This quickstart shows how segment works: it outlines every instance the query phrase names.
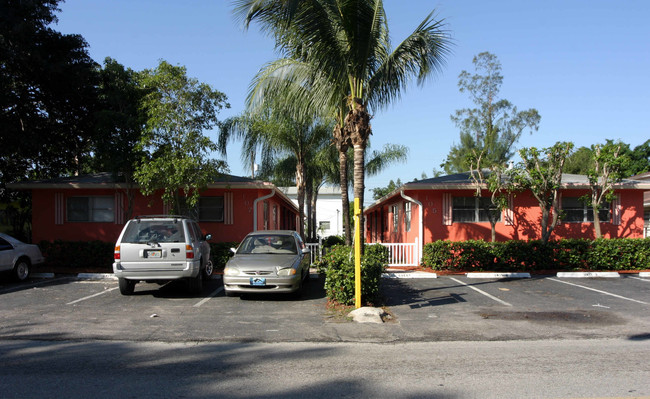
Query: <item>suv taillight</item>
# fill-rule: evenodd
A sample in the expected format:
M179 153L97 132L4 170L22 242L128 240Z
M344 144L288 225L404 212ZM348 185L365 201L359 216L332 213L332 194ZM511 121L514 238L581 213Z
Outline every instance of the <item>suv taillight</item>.
M190 245L186 245L186 259L194 259L194 251L192 246Z
M114 253L114 260L120 260L121 256L120 251L120 246L115 246Z

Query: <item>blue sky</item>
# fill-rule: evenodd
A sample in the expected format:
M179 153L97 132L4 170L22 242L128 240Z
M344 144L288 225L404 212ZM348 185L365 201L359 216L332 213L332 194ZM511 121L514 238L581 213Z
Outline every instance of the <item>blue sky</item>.
M386 142L409 146L409 161L388 169L379 176L368 178L366 198L371 198L370 189L400 178L404 182L432 174L445 158L451 146L458 141L459 132L450 119L455 110L473 106L468 97L457 90L458 76L462 70L473 71L472 58L480 52L489 51L500 59L504 80L500 95L521 109L536 108L541 116L540 129L531 135L524 133L517 147L548 147L559 141L572 141L578 146L587 146L618 138L634 147L649 139L650 89L650 2L644 0L604 1L597 0L503 1L439 0L384 0L392 42L397 45L435 8L438 18L444 18L455 45L443 71L422 86L411 84L398 102L376 114L372 120L371 149L380 149ZM232 15L230 1L220 0L67 0L62 6L58 24L54 28L64 33L79 33L88 41L90 56L98 62L109 56L135 71L155 67L161 59L187 67L188 75L207 83L228 96L231 108L220 113L221 118L237 115L243 110L249 83L263 64L274 59L273 42L253 28L245 32ZM240 158L240 143L229 146L227 159L232 175L250 175Z

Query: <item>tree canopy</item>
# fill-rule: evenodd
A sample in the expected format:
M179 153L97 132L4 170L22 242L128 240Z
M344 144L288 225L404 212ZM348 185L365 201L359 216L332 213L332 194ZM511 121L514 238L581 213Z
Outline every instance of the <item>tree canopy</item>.
M203 135L203 131L214 127L218 123L217 114L223 107L229 107L225 94L213 89L208 85L186 75L186 68L161 61L157 68L143 71L140 77L142 87L148 91L142 101L147 117L144 134L138 146L145 154L143 161L138 167L135 173L135 178L146 195L152 194L158 190L163 190L162 199L179 212L182 205L180 196L183 195L188 206L193 207L198 201L199 191L207 186L218 174L226 169L225 162L208 158L209 152L217 150L217 145Z
M28 178L52 178L67 173L83 171L89 157L94 133L93 120L97 96L96 63L89 57L85 40L80 35L64 35L49 27L57 21L55 14L59 0L24 1L16 0L5 0L0 3L0 96L0 165L0 194L5 193L4 184Z
M442 166L447 173L464 172L468 170L483 167L489 168L494 165L505 164L514 154L513 146L519 139L524 129L537 130L540 119L538 112L532 108L521 112L507 100L499 98L499 93L503 80L501 73L501 65L496 56L488 52L483 52L474 57L473 62L476 71L473 75L463 70L459 76L458 86L461 93L466 92L476 107L458 110L450 118L460 130L460 143L453 146ZM472 164L472 160L482 160L481 165Z

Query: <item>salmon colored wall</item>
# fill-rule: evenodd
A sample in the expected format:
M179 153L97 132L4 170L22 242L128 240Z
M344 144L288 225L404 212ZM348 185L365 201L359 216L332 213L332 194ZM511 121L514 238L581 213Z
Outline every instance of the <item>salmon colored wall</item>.
M419 206L415 203L408 201L401 197L397 197L390 200L381 207L370 213L367 213L365 219L365 240L368 242L385 242L408 243L413 243L419 235ZM410 230L406 231L404 203L411 203L411 217ZM396 227L394 226L393 205L397 205L398 223Z
M33 189L32 194L32 242L61 240L70 241L84 241L97 240L109 242L116 241L123 227L123 223L79 222L68 222L66 212L66 198L74 196L115 196L115 189ZM233 192L233 224L226 224L222 222L199 222L202 232L212 234L212 242L222 242L241 241L245 235L253 230L253 206L254 200L271 192L267 189L209 189L202 192L201 196L222 196L226 191ZM163 206L161 201L153 201L149 198L142 196L138 191L134 199L133 216L140 215L163 214ZM295 219L296 213L293 209L288 207L281 197L275 196L268 200L270 206L276 205L280 216L286 214L290 214L286 219L294 222L281 224L280 228L295 228ZM55 193L63 193L63 224L55 224ZM261 213L262 205L259 201L258 220L262 220L262 224L258 223L258 229L263 229L263 221ZM127 198L124 194L123 208L127 208ZM124 221L128 220L129 216L125 214ZM117 190L123 194L125 190Z
M473 190L420 190L404 192L409 196L423 203L424 243L441 240L461 241L475 239L491 240L491 228L489 222L479 223L453 223L449 225L443 225L443 193L449 193L453 196L473 196ZM400 197L393 197L380 206L376 207L366 214L367 219L376 214L378 219L383 215L385 227L382 232L380 223L377 229L373 224L367 224L365 237L368 242L413 242L418 233L418 217L417 206L413 203L411 232L406 233L403 228L403 204L405 200ZM499 242L512 239L525 240L541 239L541 230L540 226L541 212L537 202L531 194L524 192L516 195L514 199L514 224L507 225L502 221L496 223L496 237ZM621 201L621 225L615 225L609 222L601 223L602 237L613 238L621 237L632 238L643 238L643 192L639 190L619 190ZM552 239L567 238L595 238L593 223L569 223L560 221L553 233ZM397 204L400 211L400 230L392 231L392 214L390 210L392 204ZM570 190L570 196L583 196L588 191Z

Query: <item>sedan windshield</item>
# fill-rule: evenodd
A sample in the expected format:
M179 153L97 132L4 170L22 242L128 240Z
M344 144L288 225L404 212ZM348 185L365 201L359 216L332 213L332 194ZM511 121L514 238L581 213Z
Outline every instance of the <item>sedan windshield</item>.
M289 235L271 235L259 235L247 236L242 243L237 251L237 254L297 254L297 249L295 239Z

